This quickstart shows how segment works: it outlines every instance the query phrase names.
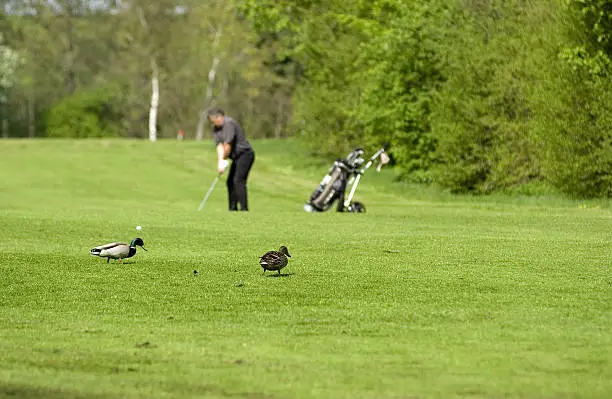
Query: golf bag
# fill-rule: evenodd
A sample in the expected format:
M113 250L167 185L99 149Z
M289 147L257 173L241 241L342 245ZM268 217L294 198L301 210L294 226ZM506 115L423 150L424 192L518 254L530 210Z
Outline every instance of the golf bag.
M363 157L364 151L362 148L357 148L350 152L346 158L335 161L328 173L323 179L318 187L312 194L309 201L304 206L304 210L308 212L321 212L326 211L331 208L334 202L337 201L336 211L341 212L352 212L356 213L365 212L365 206L359 202L351 202L362 175L374 162L378 157L382 158L378 168L378 171L383 164L389 163L389 158L385 152L386 146L382 147L366 163ZM348 189L350 193L345 200L345 194Z

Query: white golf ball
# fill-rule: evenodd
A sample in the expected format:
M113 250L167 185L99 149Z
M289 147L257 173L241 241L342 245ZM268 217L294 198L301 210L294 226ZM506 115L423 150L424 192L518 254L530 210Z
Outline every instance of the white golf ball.
M142 226L138 225L137 227L136 225L136 230L140 231L141 229L142 231Z

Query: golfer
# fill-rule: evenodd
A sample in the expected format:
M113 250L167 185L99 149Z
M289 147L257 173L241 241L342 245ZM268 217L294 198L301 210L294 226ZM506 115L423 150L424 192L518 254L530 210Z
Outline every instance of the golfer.
M241 211L248 211L247 190L247 179L255 158L254 150L246 139L242 129L238 123L230 117L226 116L223 110L219 108L212 108L207 111L208 119L213 128L218 160L218 173L223 174L228 164L227 158L232 160L227 180L229 207L229 211L237 211L239 203Z

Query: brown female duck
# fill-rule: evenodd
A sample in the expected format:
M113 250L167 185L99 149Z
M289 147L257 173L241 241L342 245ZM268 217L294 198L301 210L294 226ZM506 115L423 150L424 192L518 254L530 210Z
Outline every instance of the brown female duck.
M263 268L264 272L268 270L272 271L276 270L280 276L280 270L289 264L287 259L291 257L286 246L281 246L278 251L270 251L261 256L259 262L260 266Z

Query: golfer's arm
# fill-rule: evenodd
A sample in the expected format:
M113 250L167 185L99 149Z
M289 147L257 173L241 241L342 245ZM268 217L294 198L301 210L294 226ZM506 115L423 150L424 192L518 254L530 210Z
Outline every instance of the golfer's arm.
M231 145L228 143L219 143L216 148L217 149L218 161L228 158L229 155L231 150Z

